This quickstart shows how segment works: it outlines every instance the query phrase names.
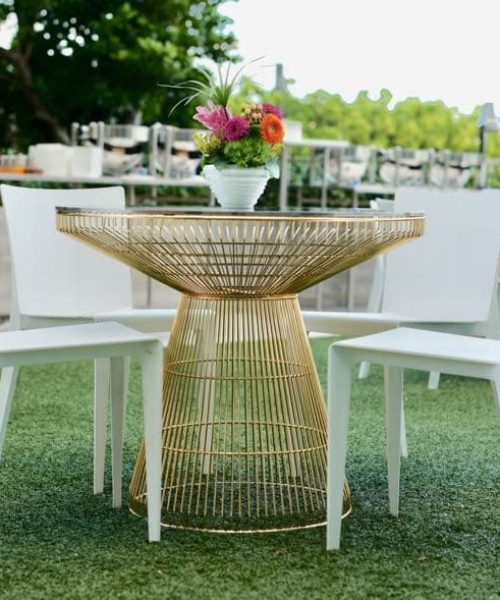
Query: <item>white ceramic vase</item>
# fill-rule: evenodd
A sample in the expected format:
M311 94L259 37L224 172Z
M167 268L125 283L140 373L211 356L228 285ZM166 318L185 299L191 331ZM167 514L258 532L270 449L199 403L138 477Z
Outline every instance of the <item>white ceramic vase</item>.
M225 209L236 210L251 210L258 200L265 188L269 177L269 173L267 169L263 167L253 168L231 167L223 168L219 169L213 165L206 165L203 170L203 175L206 179L212 192L220 206Z

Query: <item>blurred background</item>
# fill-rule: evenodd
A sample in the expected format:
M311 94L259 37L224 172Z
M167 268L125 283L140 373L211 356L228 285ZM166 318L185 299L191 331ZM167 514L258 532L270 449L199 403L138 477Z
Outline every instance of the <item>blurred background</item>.
M106 0L95 4L80 0L54 0L49 3L30 0L0 0L0 150L25 153L30 144L41 142L71 142L71 123L169 124L181 127L193 127L193 106L180 106L169 116L170 110L182 95L182 91L158 86L200 77L194 67L201 61L247 61L263 55L264 59L244 73L240 97L272 101L282 106L288 119L301 122L304 137L336 139L383 148L432 149L436 151L477 152L479 148L478 122L482 105L498 100L496 34L500 6L484 0L460 3L423 0L416 5L389 0L336 3L319 0L292 4L283 0L198 0ZM487 152L492 158L500 154L500 136L489 136Z

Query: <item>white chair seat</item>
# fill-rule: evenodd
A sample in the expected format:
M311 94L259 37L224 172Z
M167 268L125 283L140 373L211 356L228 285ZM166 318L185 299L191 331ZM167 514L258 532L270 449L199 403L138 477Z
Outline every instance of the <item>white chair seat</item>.
M92 316L97 321L117 321L127 326L141 331L154 332L159 331L166 332L171 331L176 313L176 309L147 309L134 308L132 309L125 309L103 312L98 312Z
M379 359L384 354L384 364L391 364L391 354L395 353L397 363L403 360L403 356L418 358L420 364L427 360L434 365L438 360L443 360L450 371L442 371L455 374L459 364L463 361L464 367L467 371L469 363L475 363L496 366L500 364L500 342L496 340L486 339L402 327L389 331L350 340L342 340L335 344L340 347L347 347L368 353L370 351L376 352Z
M112 457L113 507L121 506L122 490L122 460L123 422L126 391L124 385L125 358L135 354L142 358L143 384L144 422L147 472L149 541L160 541L161 483L161 437L163 345L154 335L138 332L114 322L99 323L46 328L22 331L9 331L0 333L0 368L21 366L33 364L85 359L111 359ZM0 394L0 439L5 435L10 409L6 394ZM107 397L99 400L105 407L98 407L94 415L106 415ZM95 422L96 427L104 424Z
M302 311L305 327L307 331L335 335L347 335L351 336L360 335L366 335L395 328L399 326L403 317L398 315L367 312L315 311Z
M357 362L366 361L385 365L387 450L390 513L397 517L399 508L399 481L401 446L401 429L403 405L403 368L411 368L486 379L491 381L496 408L500 420L500 341L445 333L406 328L399 328L364 337L336 342L329 347L328 398L329 428L327 512L327 549L338 549L340 544L342 496L346 451L352 365Z
M72 357L80 346L83 354L88 355L95 349L105 344L111 352L112 345L121 345L128 340L134 342L157 339L114 322L105 322L82 325L74 325L62 327L44 328L19 331L6 331L0 333L0 365L4 366L6 362L28 356L31 351L37 353L37 362L54 362L55 353L61 352L61 360L64 360L64 351L72 351ZM41 350L51 352L51 360L47 361ZM30 357L25 359L31 363Z

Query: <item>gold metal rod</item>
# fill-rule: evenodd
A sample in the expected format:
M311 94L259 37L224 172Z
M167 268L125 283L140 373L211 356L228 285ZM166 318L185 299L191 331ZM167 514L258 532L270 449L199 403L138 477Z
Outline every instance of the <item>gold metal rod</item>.
M325 523L326 479L326 407L295 294L380 252L423 234L424 218L420 215L380 215L341 213L307 216L212 213L208 215L190 215L168 212L120 212L76 211L57 214L58 229L183 292L164 359L162 522L167 527L231 533L288 530L318 526ZM130 487L130 510L145 516L147 503L144 448L141 444ZM344 515L351 510L349 487L344 485Z

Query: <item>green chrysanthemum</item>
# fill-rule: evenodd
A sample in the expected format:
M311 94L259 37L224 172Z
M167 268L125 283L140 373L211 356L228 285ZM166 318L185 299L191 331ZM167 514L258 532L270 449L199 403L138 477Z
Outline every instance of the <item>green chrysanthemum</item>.
M224 157L232 164L242 167L258 167L263 166L272 161L277 159L281 153L282 148L280 144L274 146L267 144L263 144L260 139L249 137L233 142L230 142L225 145L224 152Z

